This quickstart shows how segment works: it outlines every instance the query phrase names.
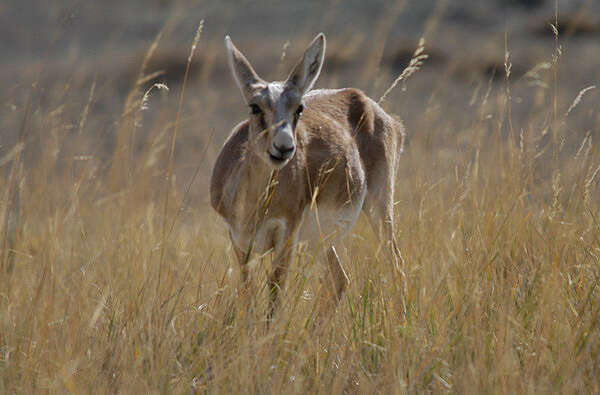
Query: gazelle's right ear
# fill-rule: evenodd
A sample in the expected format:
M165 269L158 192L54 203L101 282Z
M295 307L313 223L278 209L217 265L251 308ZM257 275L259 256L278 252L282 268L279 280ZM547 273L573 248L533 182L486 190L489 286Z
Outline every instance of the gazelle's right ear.
M256 73L246 58L233 44L229 36L225 36L225 45L227 50L228 62L235 80L241 91L244 98L248 102L255 88L256 84L265 83Z
M287 86L295 88L303 95L312 89L320 73L323 64L326 45L325 37L323 33L319 33L309 45L302 58L292 71L286 82Z

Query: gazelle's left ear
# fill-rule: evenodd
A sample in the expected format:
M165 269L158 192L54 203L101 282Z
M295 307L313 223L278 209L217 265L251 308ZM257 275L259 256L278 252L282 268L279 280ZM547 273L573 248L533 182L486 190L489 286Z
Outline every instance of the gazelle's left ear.
M264 82L257 74L252 67L250 63L246 58L235 46L232 42L229 36L225 36L225 44L227 52L229 65L235 80L242 93L242 94L246 101L248 103L256 88L256 85Z
M326 46L326 40L324 34L320 32L310 44L306 50L303 57L297 65L293 69L286 81L286 86L298 89L299 92L303 95L311 90L320 73L323 63Z

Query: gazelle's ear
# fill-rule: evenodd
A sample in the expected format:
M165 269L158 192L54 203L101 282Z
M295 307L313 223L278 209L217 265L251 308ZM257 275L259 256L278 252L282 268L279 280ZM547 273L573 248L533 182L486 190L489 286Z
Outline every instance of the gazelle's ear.
M264 82L256 73L246 58L233 44L229 36L225 36L225 45L227 50L228 62L232 73L237 84L240 89L245 100L248 102L253 93L256 88L256 84Z
M303 57L291 72L286 82L286 86L298 89L302 95L308 92L314 85L320 73L323 63L326 46L326 40L324 34L320 32L310 44L306 50Z

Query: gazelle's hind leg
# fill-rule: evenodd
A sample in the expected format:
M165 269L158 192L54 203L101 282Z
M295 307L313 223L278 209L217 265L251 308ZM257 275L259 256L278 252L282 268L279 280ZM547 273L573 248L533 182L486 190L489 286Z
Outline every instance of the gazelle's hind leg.
M326 207L319 209L316 204L307 215L307 219L303 225L302 235L311 247L311 257L320 261L323 265L324 272L320 280L319 300L324 302L322 307L325 311L337 305L349 283L349 279L344 269L336 248L342 245L360 214L366 193L366 188L362 188L354 195L354 200L344 205L342 209L331 210Z
M380 202L378 206L366 208L364 211L374 232L381 242L391 251L394 262L397 268L402 258L396 237L392 205L388 206Z
M344 269L339 256L335 247L332 242L325 250L321 251L322 258L325 262L326 268L324 272L324 278L321 279L321 285L316 303L317 311L317 326L321 326L324 322L328 322L332 314L341 300L344 292L349 284L349 279Z
M330 279L329 283L330 285L335 302L337 304L341 298L345 289L349 283L349 279L342 265L336 250L332 244L327 250L326 253L328 272Z
M379 188L369 189L364 203L363 210L367 217L372 228L379 239L391 251L395 266L398 270L402 258L395 234L394 211L394 201L393 203L395 174L393 164L379 174L379 182L372 182L371 185L379 185Z
M406 265L401 253L395 234L393 193L394 189L394 176L386 177L386 182L378 185L384 185L378 190L369 190L363 208L371 226L381 242L385 243L386 248L391 254L391 259L394 265L394 273L398 276L399 284L402 284L403 296L402 306L405 314L407 313L407 298L408 286L406 272Z

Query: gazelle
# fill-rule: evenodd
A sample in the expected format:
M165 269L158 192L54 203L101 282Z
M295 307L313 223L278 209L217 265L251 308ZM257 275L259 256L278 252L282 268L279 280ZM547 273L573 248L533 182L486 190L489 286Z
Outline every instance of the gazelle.
M273 269L268 281L272 300L271 314L278 301L278 295L299 240L324 241L328 244L322 251L332 278L334 295L338 301L349 281L336 252L335 244L350 230L362 211L366 214L376 231L392 246L394 254L398 253L394 237L393 195L398 158L403 146L404 130L402 123L389 116L377 103L357 89L311 90L322 69L326 44L325 37L321 32L311 43L300 60L284 82L267 82L259 77L246 58L233 44L228 35L225 40L229 64L235 80L249 109L249 119L235 126L217 158L211 180L211 205L226 221L235 254L241 266L242 280L246 283L248 275L247 264L251 253L274 252Z

